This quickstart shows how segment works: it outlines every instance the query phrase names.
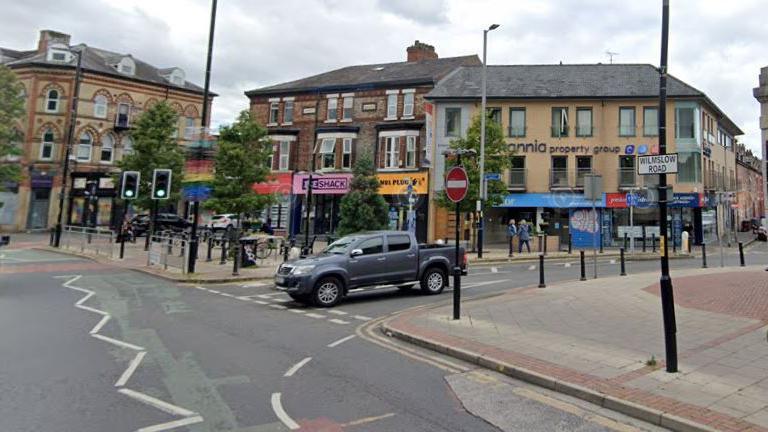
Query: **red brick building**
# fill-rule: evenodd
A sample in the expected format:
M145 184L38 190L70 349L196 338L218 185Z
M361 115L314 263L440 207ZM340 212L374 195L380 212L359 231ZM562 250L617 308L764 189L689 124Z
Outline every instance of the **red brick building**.
M737 194L736 199L736 222L740 227L741 221L747 221L764 217L763 211L765 207L765 198L763 195L763 189L762 162L760 158L754 155L752 151L746 148L744 144L737 144L736 153L736 190Z
M477 55L446 58L439 58L433 46L416 41L407 51L407 61L403 62L350 66L298 80L248 91L251 111L259 122L265 125L274 144L272 167L275 182L291 182L291 193L271 213L274 225L281 229L289 226L292 234L302 231L307 178L314 158L314 170L320 173L313 181L313 208L310 215L312 232L319 234L333 233L338 223L340 198L346 193L354 164L365 153L374 160L381 184L380 192L390 204L390 227L400 229L414 226L420 239L426 239L430 160L425 156L431 154L423 96L433 88L436 82L460 66L481 64Z

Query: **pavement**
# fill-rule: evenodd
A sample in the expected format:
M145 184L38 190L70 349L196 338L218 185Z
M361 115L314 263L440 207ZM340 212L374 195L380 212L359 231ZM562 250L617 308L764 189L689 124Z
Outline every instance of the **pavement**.
M436 305L402 313L383 322L384 331L405 341L551 389L574 396L672 430L683 431L768 431L768 344L765 337L768 324L768 277L763 266L700 269L673 267L679 358L679 373L665 372L665 354L657 272L640 273L627 277L614 277L550 284L544 289L530 288L486 295L462 303L461 320L451 320L451 304ZM750 255L749 262L765 262L765 255ZM749 249L751 254L765 253L765 244Z

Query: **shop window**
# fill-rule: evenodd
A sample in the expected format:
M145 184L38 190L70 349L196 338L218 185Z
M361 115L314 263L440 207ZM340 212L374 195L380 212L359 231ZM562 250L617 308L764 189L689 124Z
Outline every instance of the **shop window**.
M643 107L643 136L658 136L658 108L654 107Z
M279 147L279 164L278 169L281 171L285 171L289 169L290 147L290 141L281 141Z
M286 100L284 104L284 110L283 123L286 124L292 123L293 121L294 101L292 100Z
M619 136L628 137L635 136L636 132L636 126L635 107L619 107Z
M342 164L342 168L349 169L351 168L352 139L350 138L343 139Z
M400 146L399 137L387 137L386 140L385 167L386 168L399 168L399 158Z
M695 138L694 108L687 107L685 108L676 108L675 115L675 138L690 139Z
M279 102L271 102L270 104L269 119L269 124L277 124L279 115Z
M54 135L53 130L49 128L44 131L42 138L40 154L40 160L51 160L53 156L54 140Z
M416 136L406 136L406 167L411 168L416 168Z
M589 137L593 135L593 123L592 108L577 108L576 115L577 115L576 136L581 137Z
M508 136L513 137L524 137L526 134L526 112L525 108L510 108L509 113L509 127Z
M461 108L445 108L445 136L452 137L459 137L461 130Z
M91 160L91 156L93 141L92 135L88 132L83 132L80 137L77 149L76 156L77 161L86 161L86 162Z
M553 107L552 110L552 121L551 125L552 133L551 137L567 137L569 128L568 108L564 107Z
M321 143L320 151L321 159L321 167L324 169L335 169L335 146L336 138L324 138Z

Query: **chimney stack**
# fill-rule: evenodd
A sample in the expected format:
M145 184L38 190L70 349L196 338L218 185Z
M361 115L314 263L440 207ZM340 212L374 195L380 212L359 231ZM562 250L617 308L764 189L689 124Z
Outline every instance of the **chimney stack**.
M37 50L39 53L47 51L48 47L53 44L61 44L69 47L70 43L70 35L65 33L58 32L50 30L41 30L40 33Z
M407 62L416 62L424 60L428 60L437 59L438 55L435 51L434 46L416 40L413 45L409 46L407 49Z

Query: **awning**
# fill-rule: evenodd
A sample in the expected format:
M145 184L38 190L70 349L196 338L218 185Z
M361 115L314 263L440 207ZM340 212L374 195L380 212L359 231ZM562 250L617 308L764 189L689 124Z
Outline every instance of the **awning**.
M292 172L287 172L285 173L276 173L268 175L266 181L261 183L257 183L252 186L253 191L259 194L290 194L292 185Z

